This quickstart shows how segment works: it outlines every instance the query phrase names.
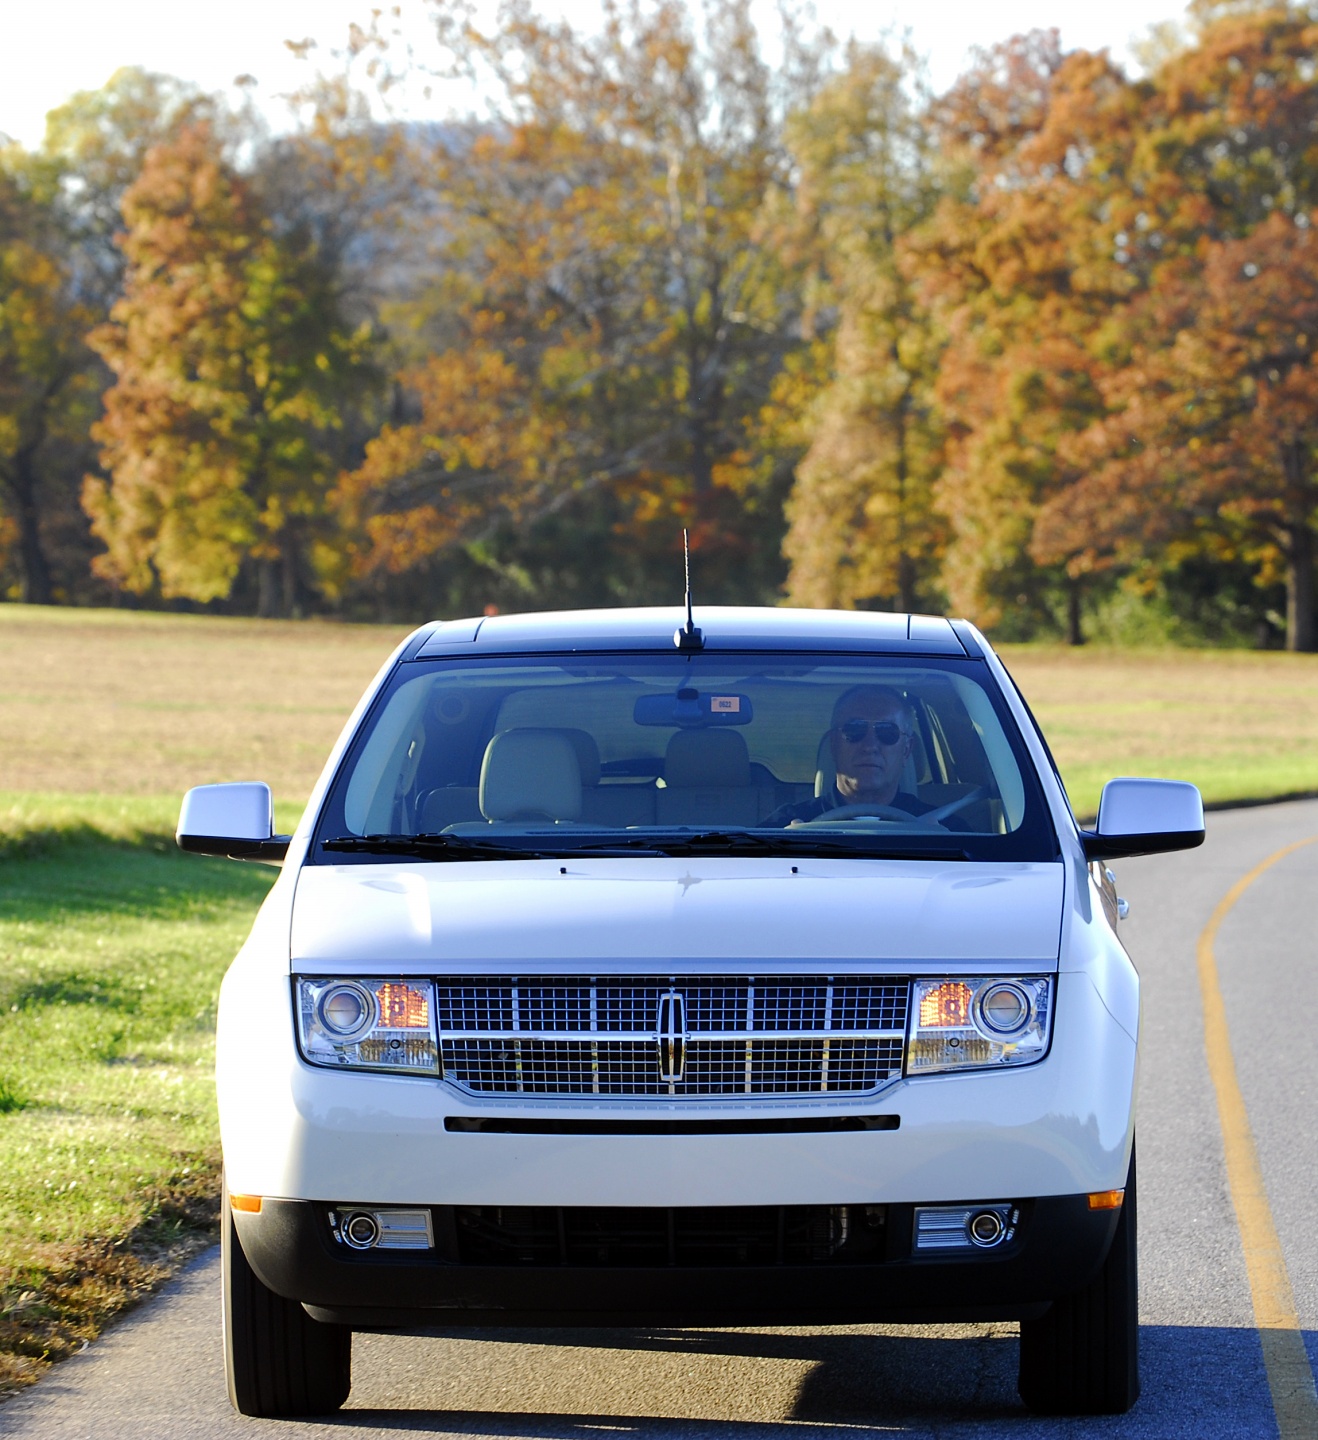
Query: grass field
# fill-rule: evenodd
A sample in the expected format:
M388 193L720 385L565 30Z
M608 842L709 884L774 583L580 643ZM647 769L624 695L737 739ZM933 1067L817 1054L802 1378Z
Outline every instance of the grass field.
M217 985L273 875L269 869L184 857L165 841L128 844L48 836L5 857L0 895L0 1383L20 1383L95 1333L104 1319L154 1285L211 1224L219 1168L211 1065Z
M1146 775L1196 782L1211 805L1318 791L1318 656L1271 652L1074 650L1059 646L1005 646L1003 657L1043 728L1078 814L1095 814L1102 783L1116 775Z
M404 632L403 628L281 623L0 605L0 1219L0 1389L29 1380L155 1283L207 1234L213 1215L218 1163L211 1080L213 1013L217 984L273 875L269 869L181 856L169 841L182 792L191 784L227 779L265 779L275 789L279 825L291 827L340 728L364 686ZM1194 780L1210 801L1225 802L1318 790L1318 657L1224 652L1128 652L1008 646L1004 656L1049 737L1077 810L1092 814L1102 781L1116 774L1153 774Z

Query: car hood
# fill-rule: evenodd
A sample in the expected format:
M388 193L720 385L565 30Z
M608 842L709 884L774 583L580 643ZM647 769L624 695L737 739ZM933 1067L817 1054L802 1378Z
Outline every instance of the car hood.
M1064 881L1062 864L972 862L648 857L309 866L298 877L291 929L291 959L295 971L382 973L492 966L579 972L583 964L619 970L654 965L718 966L746 962L796 968L804 962L886 962L956 968L1003 962L1054 969L1058 960Z

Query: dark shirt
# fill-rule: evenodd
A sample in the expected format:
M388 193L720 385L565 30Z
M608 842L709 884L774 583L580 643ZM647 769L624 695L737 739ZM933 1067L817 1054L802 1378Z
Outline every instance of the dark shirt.
M766 828L783 827L795 821L807 821L826 817L831 810L844 805L864 802L855 802L844 800L834 786L828 795L812 797L808 800L780 807L760 823ZM898 791L888 803L888 808L895 808L917 817L937 808L908 793ZM956 817L948 817L949 822L957 828L965 828L956 824Z

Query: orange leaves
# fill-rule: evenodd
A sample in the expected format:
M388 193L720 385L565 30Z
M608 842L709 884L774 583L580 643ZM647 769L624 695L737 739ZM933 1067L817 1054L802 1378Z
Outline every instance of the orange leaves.
M1145 80L1129 82L1102 56L1060 53L1048 36L1027 37L991 52L940 106L947 133L970 167L966 194L949 198L912 247L924 289L950 336L937 388L952 439L938 499L955 532L944 570L955 604L992 621L1046 577L1036 565L1075 577L1109 565L1131 565L1223 535L1238 553L1264 554L1268 542L1298 554L1314 518L1314 498L1302 499L1318 449L1309 348L1318 275L1308 212L1318 201L1318 98L1311 55L1318 32L1301 13L1279 8L1219 18Z
M370 545L362 561L363 568L400 573L461 540L482 518L502 509L514 511L553 457L552 427L528 405L527 381L513 362L487 340L476 340L467 348L439 353L406 377L421 412L417 423L386 427L367 446L363 465L341 478L334 498L347 517L363 525Z
M361 382L369 331L350 331L339 320L332 278L313 251L277 234L250 187L229 165L211 129L199 124L149 152L140 177L125 195L123 250L128 266L124 295L91 339L117 377L105 398L105 414L93 431L110 478L88 477L83 501L107 553L96 561L100 572L133 591L211 600L228 595L243 564L253 559L281 562L287 575L298 574L298 555L310 553L325 522L325 496L334 467L325 438L340 425L338 405L347 387Z

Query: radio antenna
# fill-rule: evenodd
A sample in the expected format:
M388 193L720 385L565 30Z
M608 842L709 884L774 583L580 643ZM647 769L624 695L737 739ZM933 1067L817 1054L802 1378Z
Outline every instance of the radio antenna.
M679 650L695 651L704 649L704 642L701 630L694 625L691 591L689 537L688 531L684 526L682 533L684 556L686 624L674 632L674 643Z

